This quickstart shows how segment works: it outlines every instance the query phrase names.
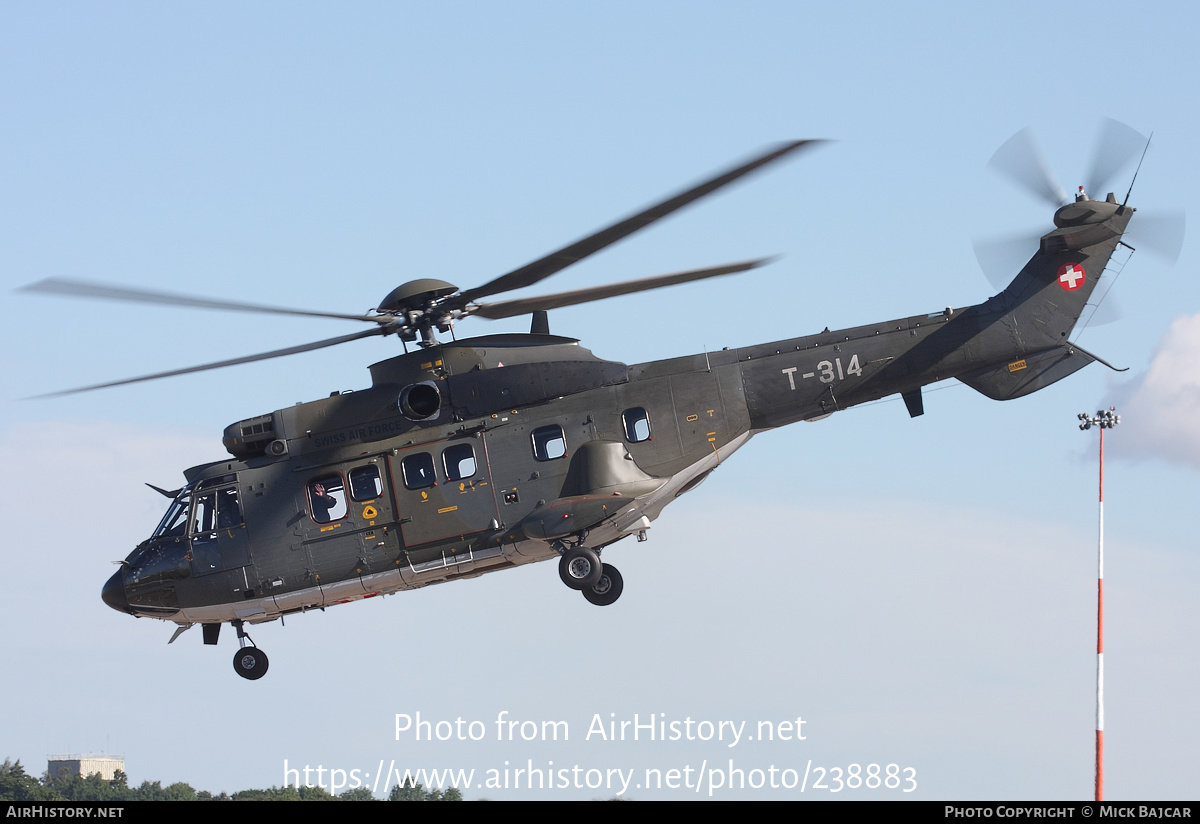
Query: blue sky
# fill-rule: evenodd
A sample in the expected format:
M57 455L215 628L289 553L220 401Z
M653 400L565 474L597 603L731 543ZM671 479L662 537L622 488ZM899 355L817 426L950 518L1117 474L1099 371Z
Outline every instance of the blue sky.
M30 395L258 352L355 331L339 321L268 318L46 298L11 291L41 277L66 276L262 303L351 312L368 310L398 283L421 276L476 286L780 139L830 138L831 144L760 174L558 275L535 294L779 253L783 259L754 273L551 312L551 326L607 358L633 363L980 302L991 288L975 263L971 238L1050 228L1050 211L984 167L1013 132L1031 125L1068 189L1085 172L1098 119L1109 115L1155 137L1130 202L1148 211L1184 208L1197 183L1193 6L1044 5L710 3L508 4L7 4L0 9L1 243L5 256L0 455L7 470L3 656L10 664L5 755L40 770L47 752L123 751L132 780L184 780L213 791L282 784L284 761L375 773L379 764L485 769L522 764L641 770L728 762L749 768L895 763L915 769L919 799L1090 798L1094 661L1095 437L1074 429L1075 413L1119 402L1125 421L1107 443L1107 797L1195 798L1199 786L1184 743L1200 730L1191 688L1199 678L1193 504L1200 445L1190 414L1200 398L1200 298L1192 244L1173 267L1138 251L1116 283L1125 319L1084 331L1080 343L1130 373L1093 366L1038 395L1001 405L955 383L926 395L924 417L910 421L898 399L760 436L655 523L649 541L610 549L627 582L621 603L599 611L566 590L548 564L268 624L252 633L273 662L265 682L245 683L231 672L232 638L208 649L193 630L167 648L170 626L119 616L98 599L112 566L156 524L164 502L141 483L172 488L184 467L221 457L220 432L230 422L368 383L367 365L395 354L394 340L368 340L298 357L77 396L28 402ZM804 742L603 742L583 740L594 713L740 721L806 719ZM394 714L492 722L504 710L513 718L570 721L570 742L395 741ZM467 797L591 798L613 793L588 789L467 791ZM463 324L460 335L527 329L520 319ZM632 789L632 798L696 797L691 791ZM811 797L748 788L720 798Z

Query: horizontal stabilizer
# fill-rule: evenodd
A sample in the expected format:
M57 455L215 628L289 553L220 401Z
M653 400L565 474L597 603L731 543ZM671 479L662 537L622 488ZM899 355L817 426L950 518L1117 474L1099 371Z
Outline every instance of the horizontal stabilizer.
M1095 361L1094 357L1069 344L1037 353L1015 361L986 367L958 376L959 380L977 391L994 400L1009 400L1025 396L1053 384Z

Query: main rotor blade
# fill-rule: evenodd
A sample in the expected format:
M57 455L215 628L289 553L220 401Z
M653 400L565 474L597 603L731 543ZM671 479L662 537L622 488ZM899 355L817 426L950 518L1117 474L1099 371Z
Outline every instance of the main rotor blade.
M323 348L367 337L385 334L389 331L383 327L378 327L351 334L278 350L212 363L134 378L121 380L34 396L36 398L45 398L56 397L163 378L275 358Z
M1138 156L1147 143L1146 138L1130 126L1110 118L1103 118L1092 163L1086 181L1087 191L1093 199L1103 199L1107 188L1113 177Z
M670 274L530 298L511 300L481 305L471 310L471 313L490 319L498 319L531 313L535 311L552 309L704 279L745 271L768 264L776 259L772 257Z
M1067 202L1067 195L1055 177L1030 131L1027 127L1016 133L998 149L989 162L988 166L1006 175L1033 194L1057 208Z
M392 318L385 316L356 315L292 309L279 307L189 296L170 293L136 289L99 283L62 278L49 278L21 287L17 291L142 303L212 309L311 317L316 317L368 321L381 324L391 323Z
M716 176L625 219L476 288L466 291L452 300L461 307L479 298L530 286L595 253L685 206L758 169L799 149L816 145L824 141L814 140L800 140L777 146L746 163Z

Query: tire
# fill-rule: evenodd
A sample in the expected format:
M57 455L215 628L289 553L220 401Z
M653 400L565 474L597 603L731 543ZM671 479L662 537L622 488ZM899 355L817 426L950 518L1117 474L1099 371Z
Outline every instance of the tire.
M619 599L623 591L623 579L616 567L608 564L603 564L601 578L594 587L582 590L583 597L591 603L598 606L609 606Z
M577 590L585 590L590 589L598 583L602 574L602 566L596 553L589 548L582 546L576 546L564 552L560 559L559 568L560 579L570 588Z
M234 669L240 676L249 680L257 680L266 674L269 664L267 655L261 650L255 647L246 647L237 650L233 660Z

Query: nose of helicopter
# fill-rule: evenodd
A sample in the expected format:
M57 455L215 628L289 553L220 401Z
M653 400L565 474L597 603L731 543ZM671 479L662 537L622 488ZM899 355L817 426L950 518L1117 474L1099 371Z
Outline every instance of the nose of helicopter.
M113 609L125 613L130 613L129 606L123 582L123 571L118 569L103 586L101 595L104 602Z

